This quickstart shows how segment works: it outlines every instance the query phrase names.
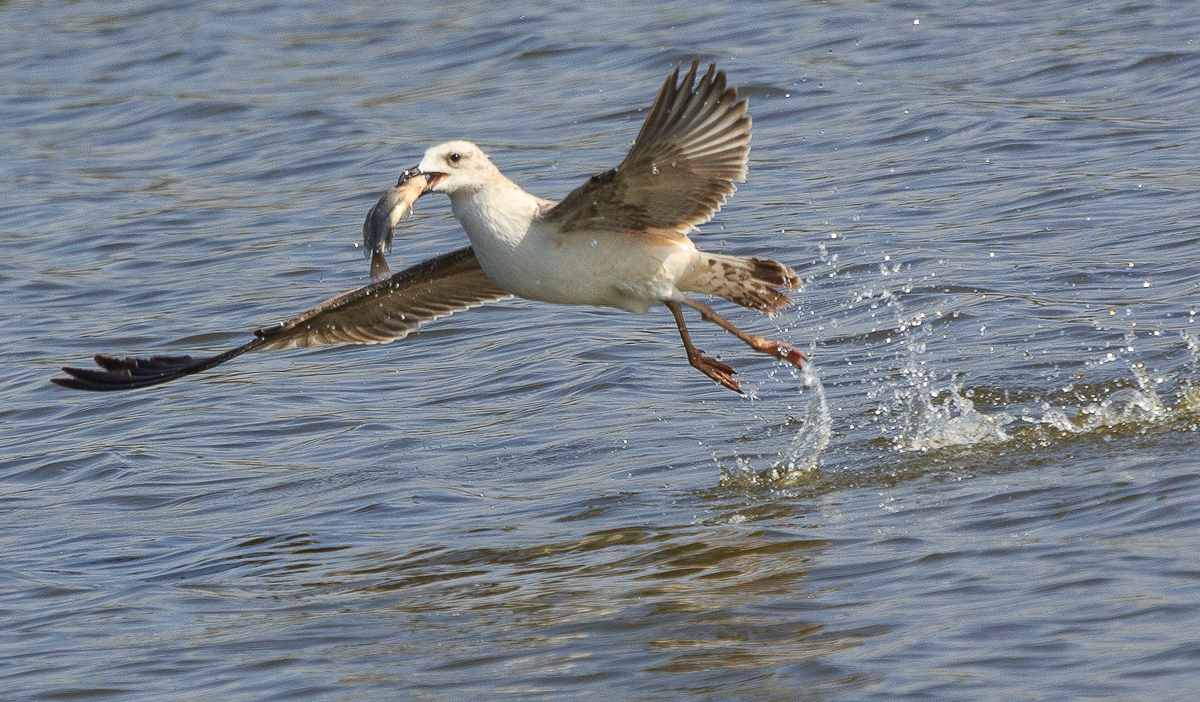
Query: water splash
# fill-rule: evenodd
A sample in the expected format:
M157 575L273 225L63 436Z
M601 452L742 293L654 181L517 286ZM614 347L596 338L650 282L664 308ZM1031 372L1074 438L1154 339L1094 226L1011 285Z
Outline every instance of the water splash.
M908 428L896 437L894 445L898 451L924 451L949 447L1005 442L1012 438L1004 429L1016 419L1005 411L990 415L975 410L975 403L955 389L943 401L935 404L931 394L920 395L920 401L909 401L908 405L913 408L908 415Z
M893 447L899 452L921 452L956 447L1004 445L1044 446L1065 436L1076 436L1115 430L1141 432L1182 422L1190 422L1200 410L1200 390L1181 382L1177 403L1169 404L1157 387L1166 380L1148 373L1143 364L1120 358L1128 367L1134 382L1133 387L1110 383L1084 392L1069 384L1050 396L1022 405L1015 403L993 412L980 412L971 397L986 390L965 389L957 384L939 392L926 374L918 374L921 380L896 393L902 429L893 436Z
M877 385L873 398L879 401L880 429L895 452L908 453L964 448L988 451L994 447L1045 446L1068 437L1102 433L1106 441L1112 433L1140 433L1182 426L1197 431L1196 415L1200 412L1200 389L1191 382L1200 364L1200 338L1186 331L1179 332L1190 356L1190 363L1171 378L1148 370L1145 363L1136 360L1137 334L1127 330L1123 344L1085 363L1090 369L1110 364L1125 365L1129 376L1078 387L1071 383L1057 388L965 387L966 374L954 372L940 375L927 355L926 344L933 338L924 320L904 313L902 302L896 302L897 332L901 339L899 376Z
M750 458L734 455L734 465L730 466L717 459L721 474L720 483L723 487L770 489L792 487L810 482L819 476L820 459L832 436L832 419L825 390L811 361L799 372L789 366L789 377L800 381L800 392L805 401L800 417L788 417L787 427L799 426L786 449L766 470L758 470Z
M795 434L787 451L782 458L771 470L781 480L791 475L819 470L820 456L828 445L832 434L832 419L829 409L826 393L813 364L808 362L801 374L804 386L809 388L808 399L801 422L800 430Z
M906 314L901 303L896 303L897 323L896 332L903 340L901 347L907 352L898 382L892 386L891 401L877 412L895 418L884 430L890 437L892 447L899 452L920 452L954 447L1007 442L1012 438L1005 428L1017 419L1007 412L988 414L977 410L972 390L964 390L957 374L950 377L948 387L936 377L936 373L924 360L927 338L932 334L924 313Z

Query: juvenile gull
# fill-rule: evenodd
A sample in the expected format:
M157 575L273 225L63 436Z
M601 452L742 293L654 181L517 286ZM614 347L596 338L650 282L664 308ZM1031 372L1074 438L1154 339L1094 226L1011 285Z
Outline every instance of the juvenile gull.
M800 280L790 268L776 261L711 253L697 249L688 234L710 219L747 175L751 121L746 104L713 64L697 82L697 61L680 82L678 67L665 81L630 151L618 167L591 177L559 203L533 196L502 175L483 151L468 141L452 141L430 148L417 168L408 170L366 218L364 237L376 276L387 269L381 258L394 226L420 194L447 193L454 215L467 234L472 246L435 258L328 301L284 323L256 331L254 340L216 356L94 357L101 370L62 368L70 377L51 379L60 386L88 390L120 390L151 386L208 369L250 351L349 343L383 343L402 339L422 323L485 303L514 296L553 303L607 306L641 314L660 302L672 312L690 364L723 386L741 393L733 367L707 356L693 345L682 314L685 304L757 350L800 366L806 355L790 345L743 332L706 305L684 295L689 292L715 295L771 315L789 301L779 287L796 288Z

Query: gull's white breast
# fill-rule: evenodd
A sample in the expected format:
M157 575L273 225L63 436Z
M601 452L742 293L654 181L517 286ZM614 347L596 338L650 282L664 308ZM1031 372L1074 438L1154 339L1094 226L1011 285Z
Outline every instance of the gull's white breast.
M468 235L483 270L496 284L520 297L553 303L607 306L644 314L653 304L678 296L675 284L697 261L699 253L688 238L628 232L561 232L538 216L547 203L518 189L518 193L505 193L505 198L496 197L497 193L480 193L451 199L454 213Z

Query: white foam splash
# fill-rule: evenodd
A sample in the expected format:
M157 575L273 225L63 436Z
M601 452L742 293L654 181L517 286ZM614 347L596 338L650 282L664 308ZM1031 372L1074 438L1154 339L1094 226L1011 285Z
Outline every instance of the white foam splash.
M896 437L894 445L899 451L924 451L954 446L965 446L1008 441L1011 437L1004 428L1014 421L1014 417L1005 412L989 415L976 410L973 401L961 395L960 390L955 389L941 402L935 405L929 393L917 394L920 400L908 403L912 410L908 417L908 427Z
M1040 411L1024 407L1018 417L1004 410L993 413L979 412L969 397L972 391L956 387L941 392L929 389L931 382L923 376L910 387L896 391L903 427L893 438L894 449L904 452L936 450L949 447L989 445L1030 439L1029 430L1052 429L1067 435L1077 435L1123 427L1147 427L1195 413L1200 406L1200 391L1184 387L1177 405L1169 406L1155 387L1164 380L1150 376L1142 365L1123 358L1138 386L1116 389L1102 399L1078 405L1054 405L1047 401L1041 402ZM1041 443L1048 437L1038 431L1035 441ZM943 397L936 403L933 397Z
M1123 388L1115 391L1100 401L1082 405L1072 417L1060 408L1048 408L1040 418L1022 417L1028 422L1052 427L1065 433L1079 434L1136 423L1153 423L1168 417L1175 413L1191 412L1185 392L1176 408L1168 407L1155 388L1157 381L1146 373L1143 365L1126 361L1137 383L1138 388Z

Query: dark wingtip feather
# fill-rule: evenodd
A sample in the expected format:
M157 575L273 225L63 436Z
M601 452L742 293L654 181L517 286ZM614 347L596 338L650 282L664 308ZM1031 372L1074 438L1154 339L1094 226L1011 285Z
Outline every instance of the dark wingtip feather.
M73 377L56 377L50 379L50 382L65 388L81 390L85 390L92 389L90 384L79 380ZM61 369L65 372L71 373L74 369L65 367Z
M216 356L198 359L185 355L178 356L120 357L97 354L92 358L101 369L88 369L62 366L62 371L70 377L63 378L50 378L51 382L63 387L80 390L103 391L131 390L160 384L208 369L260 346L263 342L257 339L249 343Z

